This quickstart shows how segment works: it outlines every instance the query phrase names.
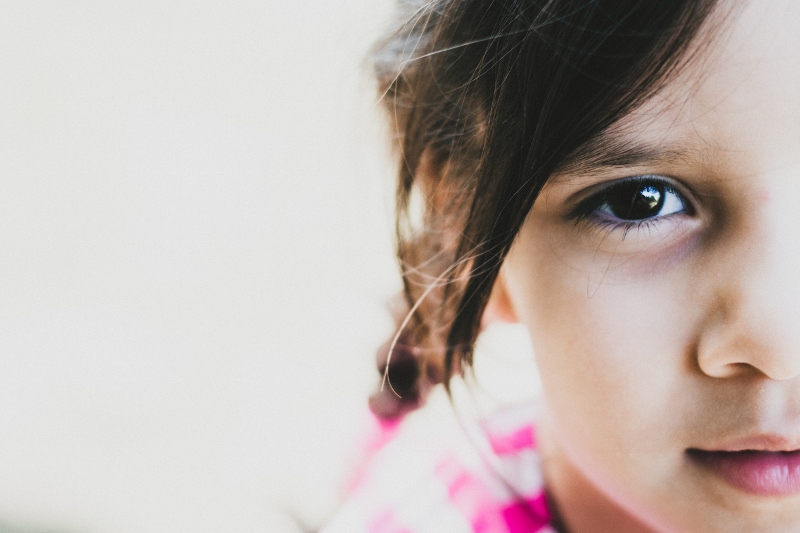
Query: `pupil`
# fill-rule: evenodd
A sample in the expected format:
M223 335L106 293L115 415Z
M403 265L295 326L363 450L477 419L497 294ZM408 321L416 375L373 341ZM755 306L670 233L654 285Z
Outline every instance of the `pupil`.
M612 214L616 217L623 220L637 220L649 218L657 215L662 208L665 194L663 185L657 184L648 184L635 183L631 184L623 184L611 191L607 199L607 203Z

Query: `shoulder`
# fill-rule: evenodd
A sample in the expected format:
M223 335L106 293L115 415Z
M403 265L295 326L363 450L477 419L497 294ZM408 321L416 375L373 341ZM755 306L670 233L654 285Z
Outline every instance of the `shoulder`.
M346 502L323 533L403 533L442 532L543 533L551 531L536 443L534 404L504 409L478 421L456 415L443 389L432 393L425 407L394 423L377 423L371 454L352 486Z

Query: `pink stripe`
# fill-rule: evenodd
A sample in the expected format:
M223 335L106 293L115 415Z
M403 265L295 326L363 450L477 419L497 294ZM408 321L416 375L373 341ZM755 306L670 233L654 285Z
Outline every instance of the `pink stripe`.
M516 453L524 449L531 449L535 447L535 440L533 426L529 424L509 434L499 435L489 435L490 443L495 453L499 455L507 455Z
M525 501L519 501L503 509L502 513L505 521L508 527L509 533L534 533L538 531L549 524L551 517L549 510L547 506L545 494L543 492L532 498Z
M467 470L455 460L449 459L441 463L436 470L437 475L447 486L449 501L458 511L470 521L473 533L507 533L506 525L500 515L494 500L484 485Z
M402 418L398 418L390 420L383 420L375 416L373 413L369 412L368 417L368 422L369 428L364 430L367 435L360 447L362 451L360 458L355 468L355 474L344 487L346 495L356 492L364 486L366 482L369 469L369 464L378 452L387 444L395 438L400 429Z
M387 510L377 517L367 529L368 533L411 533L408 529L402 526L397 518L391 509Z
M398 418L390 420L384 420L374 417L375 428L372 431L371 437L367 443L365 453L370 454L374 454L382 448L395 437L399 430L402 419Z

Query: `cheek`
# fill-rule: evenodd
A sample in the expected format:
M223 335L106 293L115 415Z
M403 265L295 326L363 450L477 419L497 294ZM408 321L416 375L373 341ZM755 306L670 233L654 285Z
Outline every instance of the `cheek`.
M663 453L668 449L683 453L678 437L681 431L684 397L691 382L687 377L691 372L691 349L695 319L687 311L690 276L678 270L621 278L612 272L605 282L591 288L588 272L566 267L544 247L515 250L509 257L507 272L509 291L520 318L529 328L553 426L563 447L573 456L583 456L583 461L609 465L609 458L625 456L625 464L635 465L637 453L643 461L656 451L661 458L676 455Z

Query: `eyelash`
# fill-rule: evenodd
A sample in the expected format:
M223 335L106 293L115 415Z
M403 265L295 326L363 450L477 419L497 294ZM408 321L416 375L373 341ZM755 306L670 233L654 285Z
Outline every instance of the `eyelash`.
M608 221L602 222L595 222L594 225L606 234L610 234L616 232L621 231L623 240L626 238L630 231L635 229L638 231L644 228L647 229L653 228L658 226L659 220L645 219L640 221L620 222L612 222Z
M569 215L576 225L583 223L589 223L596 228L603 230L608 233L622 231L623 240L632 229L655 228L665 219L677 214L683 214L694 215L694 208L684 194L680 193L672 183L662 177L654 175L643 175L616 181L580 202ZM683 209L663 215L656 215L644 218L624 219L614 216L612 212L602 216L597 215L600 209L609 204L612 193L623 188L630 188L639 192L648 186L660 188L664 195L674 195L680 202ZM663 199L660 204L662 210L667 199Z

